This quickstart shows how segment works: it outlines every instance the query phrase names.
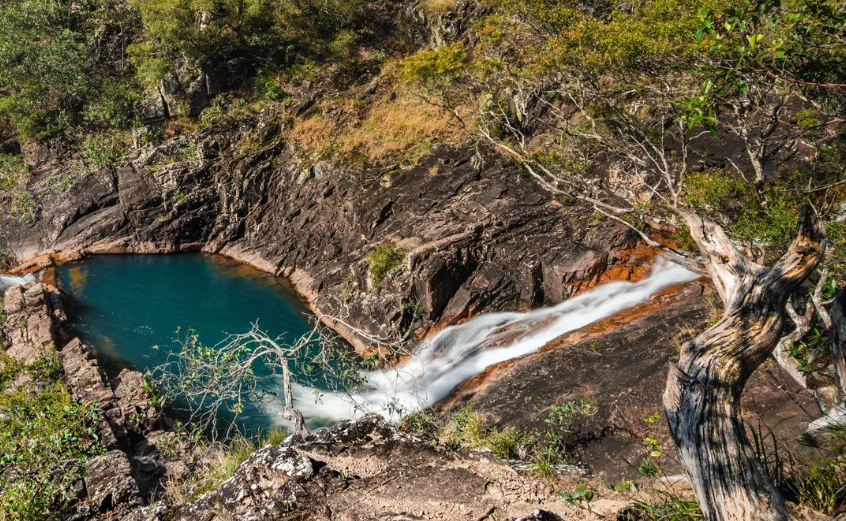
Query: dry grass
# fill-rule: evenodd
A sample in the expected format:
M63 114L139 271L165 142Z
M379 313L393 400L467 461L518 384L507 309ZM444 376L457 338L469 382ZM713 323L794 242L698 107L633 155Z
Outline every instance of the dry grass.
M318 114L305 119L300 119L296 120L289 134L289 139L294 143L302 150L311 155L319 157L331 151L332 136L334 125L322 116L322 115Z
M287 432L278 428L273 428L253 439L237 436L226 444L218 443L201 443L193 447L192 452L185 456L194 468L192 472L180 479L168 479L165 485L165 497L172 505L184 505L209 491L217 488L234 474L238 467L258 449L268 444L279 445L287 436Z
M399 158L412 162L417 160L428 152L435 143L451 143L460 140L460 133L451 115L445 111L413 96L405 95L393 100L385 100L375 103L374 107L357 127L344 134L337 149L342 153L350 153L357 151L372 160Z
M335 124L319 115L295 121L289 137L301 150L314 159L327 157L332 154L362 157L371 162L390 160L414 163L428 153L436 144L445 143L456 144L462 139L462 131L448 112L407 93L393 100L387 97L374 101L368 111L362 113L356 108L345 106L336 107L346 116L338 119L343 123Z
M456 10L457 0L422 0L418 6L421 11L430 16L436 16L448 13Z

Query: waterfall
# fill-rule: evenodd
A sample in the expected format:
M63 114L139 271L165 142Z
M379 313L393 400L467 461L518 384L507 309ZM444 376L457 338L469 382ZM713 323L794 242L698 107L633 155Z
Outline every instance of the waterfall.
M448 327L422 343L411 357L398 367L365 373L367 383L361 388L348 393L315 392L313 388L297 385L293 388L296 407L309 419L334 421L356 417L369 412L377 412L395 420L403 414L434 404L444 398L463 381L478 374L491 365L536 352L549 342L560 336L606 318L645 301L658 291L672 285L695 280L698 275L659 258L648 278L638 282L614 282L605 284L553 306L526 312L496 312L478 316L460 325Z
M23 276L18 276L4 275L0 274L0 292L4 291L9 288L14 286L21 285L34 280L34 276L30 274Z

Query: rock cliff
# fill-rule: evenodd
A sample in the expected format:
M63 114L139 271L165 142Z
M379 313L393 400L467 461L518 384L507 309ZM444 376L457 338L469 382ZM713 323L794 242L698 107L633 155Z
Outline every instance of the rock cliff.
M138 150L122 166L90 175L61 195L50 192L50 181L72 165L44 164L33 181L40 203L35 220L26 224L0 215L0 243L28 270L94 253L160 253L197 250L223 254L288 278L316 311L337 317L370 334L389 334L396 326L424 331L489 309L524 308L556 302L609 278L625 279L642 273L653 254L648 248L638 248L637 236L618 223L592 220L588 209L568 206L538 191L535 186L492 158L480 169L471 164L469 151L444 148L412 168L356 172L325 162L306 168L287 143L261 117L242 123L246 128L202 133L193 140L178 137L160 146ZM403 261L380 282L370 275L368 255L376 246L388 243L405 253ZM361 350L366 346L356 333L336 323L340 333ZM238 139L268 143L257 150L242 154ZM195 159L179 159L187 147L198 152Z

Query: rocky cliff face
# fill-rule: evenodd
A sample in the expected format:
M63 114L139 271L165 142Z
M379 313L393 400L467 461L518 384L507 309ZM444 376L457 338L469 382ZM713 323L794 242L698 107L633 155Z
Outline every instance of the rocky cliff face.
M153 402L142 374L136 371L124 370L114 379L108 379L87 347L77 338L68 339L64 326L66 320L59 291L50 285L32 284L14 287L5 292L5 321L0 332L8 341L7 355L14 360L30 363L49 352L55 352L60 362L62 380L73 398L84 404L97 403L101 414L95 427L101 455L88 461L79 481L69 493L75 494L76 500L71 506L71 518L147 519L135 510L155 496L165 478L177 478L187 473L187 467L176 455L179 442ZM37 389L40 384L24 372L5 393L22 388ZM156 447L168 445L174 454L166 458Z
M339 317L370 334L387 334L397 325L420 332L488 309L523 308L557 302L606 278L630 278L653 256L649 249L637 249L636 237L623 226L609 221L591 222L587 209L567 206L539 192L534 185L490 158L483 167L473 167L468 151L443 148L413 168L361 172L324 162L306 168L265 116L242 122L242 128L203 133L194 139L176 138L160 146L138 150L121 166L91 174L60 195L51 191L51 182L74 166L47 162L39 168L33 183L40 202L34 221L25 223L1 216L0 241L27 270L94 253L158 253L197 250L224 254L290 279L315 310ZM381 281L373 281L366 257L377 246L386 242L407 253L402 262ZM338 324L339 331L358 348L365 348L358 335ZM245 152L244 141L266 145Z

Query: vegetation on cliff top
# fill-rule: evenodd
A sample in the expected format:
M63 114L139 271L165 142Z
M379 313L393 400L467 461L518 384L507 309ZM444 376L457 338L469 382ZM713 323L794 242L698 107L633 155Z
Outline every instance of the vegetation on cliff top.
M24 364L5 355L0 362L0 407L3 413L0 423L0 518L26 521L61 519L69 505L76 501L74 486L84 475L86 461L102 452L96 428L101 415L98 403L81 403L73 399L59 378L59 366L56 354L48 351L31 364ZM38 383L34 386L15 384L18 379Z
M668 417L707 518L734 507L733 516L782 518L786 515L776 482L753 452L744 432L738 400L748 376L773 352L800 385L816 390L827 411L837 411L845 385L833 350L834 378L807 379L807 360L819 346L838 346L832 298L846 275L844 103L846 99L846 7L838 0L647 0L634 4L595 0L489 0L461 30L424 45L396 27L402 19L390 3L359 0L109 1L13 0L0 7L0 134L4 139L0 167L2 196L12 214L26 221L35 205L27 188L29 169L18 156L33 139L56 139L80 153L91 166L106 167L121 155L108 144L129 142L127 130L135 129L142 142L167 135L142 115L145 101L162 99L164 120L183 119L180 131L223 122L222 107L190 99L192 84L204 91L231 91L278 106L292 141L310 162L342 158L348 166L396 168L425 155L438 142L474 144L479 165L494 151L550 194L583 202L601 216L631 227L648 243L714 279L726 310L717 336L713 327L685 346L670 379L666 399ZM378 285L405 255L393 245L381 245L368 258L373 281ZM518 433L480 429L474 441L510 454L518 443ZM806 477L809 487L843 471L839 455L815 466L826 478ZM419 6L427 17L436 18L455 9L455 2L425 1ZM724 436L715 442L684 422L701 417ZM786 305L795 328L789 341L777 343ZM311 92L318 79L323 86L321 99L295 99L294 89ZM653 236L670 230L674 244L658 243ZM814 506L834 510L843 502L835 493L834 505L821 501ZM357 100L364 90L378 94L368 105ZM465 414L463 430L480 422ZM724 505L727 495L739 498L735 506ZM172 103L163 100L175 91L182 96ZM725 418L705 413L729 410ZM731 476L753 476L742 483Z

